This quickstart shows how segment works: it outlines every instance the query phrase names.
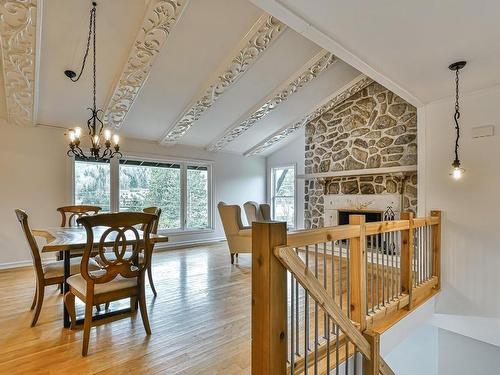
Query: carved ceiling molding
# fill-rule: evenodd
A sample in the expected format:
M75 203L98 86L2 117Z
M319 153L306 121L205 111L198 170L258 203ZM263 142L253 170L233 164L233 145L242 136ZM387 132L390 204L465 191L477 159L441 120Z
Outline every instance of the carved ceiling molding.
M157 56L165 44L170 33L180 18L189 0L151 0L139 32L133 45L126 63L122 71L120 78L113 91L113 93L105 111L104 122L108 125L116 128L120 127L132 106L149 75L154 62Z
M2 0L0 4L0 36L3 61L3 69L8 121L18 125L34 125L35 92L36 40L37 0Z
M300 91L300 89L307 85L316 78L337 60L334 55L327 51L322 50L302 67L302 68L291 76L285 83L275 90L262 101L249 111L226 131L224 135L211 144L207 149L209 151L219 151L251 128L260 120L270 113L294 94Z
M317 107L307 115L296 121L282 128L243 154L246 156L253 156L261 153L268 149L303 127L309 122L329 111L341 103L373 82L372 79L364 75L360 75L329 98L322 104Z
M212 107L217 100L222 96L225 91L233 85L277 38L286 27L286 26L274 17L264 14L259 19L245 37L238 45L236 50L217 72L214 78L210 80L201 93L197 95L193 101L170 128L164 136L161 142L163 144L174 144L182 137L201 116L205 111Z

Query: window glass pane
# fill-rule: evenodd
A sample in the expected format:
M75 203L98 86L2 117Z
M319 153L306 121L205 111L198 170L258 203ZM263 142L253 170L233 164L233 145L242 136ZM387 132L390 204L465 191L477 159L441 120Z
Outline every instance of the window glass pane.
M100 206L104 212L110 211L110 163L82 161L75 160L74 169L74 204L79 205L84 204Z
M161 207L162 211L159 225L159 229L177 229L181 228L181 170L179 164L167 164L124 160L120 160L119 183L120 187L119 196L119 206L121 211L142 211L143 208L151 206Z
M288 226L294 227L295 223L295 171L294 167L284 167L282 168L273 168L271 173L272 181L272 207L273 219L279 221L286 221Z
M186 225L188 229L203 228L207 228L209 225L209 208L208 185L208 168L201 166L187 166L187 212Z

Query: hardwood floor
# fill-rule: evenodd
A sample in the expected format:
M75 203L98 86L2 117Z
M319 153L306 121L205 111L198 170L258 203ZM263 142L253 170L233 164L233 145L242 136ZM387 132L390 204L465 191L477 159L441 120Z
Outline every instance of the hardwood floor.
M106 323L92 329L88 357L81 357L82 331L71 331L62 327L62 298L55 287L49 287L46 292L44 304L37 326L30 329L32 313L29 309L34 294L34 275L32 269L27 268L0 272L0 374L206 374L250 374L251 254L240 254L238 263L231 267L229 253L225 244L155 253L153 263L153 271L158 297L154 299L150 289L146 287L148 308L152 332L150 337L146 336L139 314L133 317Z

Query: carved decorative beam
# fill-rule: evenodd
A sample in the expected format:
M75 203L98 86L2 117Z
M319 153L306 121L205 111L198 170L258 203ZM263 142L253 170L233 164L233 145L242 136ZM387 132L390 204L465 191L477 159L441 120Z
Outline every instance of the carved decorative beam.
M161 142L163 144L174 144L190 129L194 122L219 99L223 93L235 83L262 54L281 33L285 29L285 25L275 18L264 13L259 19L231 55L227 62L222 65L213 79L209 80L203 89L169 129L164 136Z
M2 0L0 4L0 36L3 61L3 69L8 121L14 124L23 125L33 125L35 120L35 86L36 44L37 0L28 0L20 1Z
M228 144L240 136L255 125L259 121L270 113L290 97L312 81L328 68L332 64L337 60L329 51L322 50L295 73L288 80L249 111L226 131L224 135L211 144L207 149L209 151L218 151L224 148Z
M259 154L263 152L269 148L287 137L304 126L311 121L327 112L359 91L366 87L374 81L372 79L364 75L360 75L352 81L332 95L308 114L300 119L294 121L276 132L244 153L245 156L251 156Z
M132 47L127 61L124 67L119 80L114 89L105 111L104 122L108 125L116 128L120 127L132 106L149 75L154 62L157 56L165 44L171 31L180 18L189 0L150 0L141 28Z

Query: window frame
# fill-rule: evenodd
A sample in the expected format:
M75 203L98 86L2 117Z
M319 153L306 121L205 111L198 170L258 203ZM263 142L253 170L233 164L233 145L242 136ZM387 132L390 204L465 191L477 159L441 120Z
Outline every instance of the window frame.
M294 206L293 225L289 228L294 230L297 226L297 205L298 201L297 192L297 163L288 163L286 164L282 164L270 166L268 170L269 174L269 198L271 209L271 217L274 221L275 209L275 195L273 183L274 183L273 170L278 169L283 169L287 168L289 169L293 169L294 173L294 194L293 198Z
M193 234L215 232L215 212L214 208L215 196L214 176L215 166L213 161L207 160L183 158L171 157L165 157L153 155L128 153L123 155L122 159L142 161L179 164L181 168L181 228L169 229L158 229L159 234L180 235L189 235ZM187 226L187 166L202 166L207 168L208 208L208 226L205 228L197 228L189 229ZM112 158L110 162L110 212L119 212L119 194L120 182L119 184L120 166L119 159ZM71 157L71 171L70 175L71 181L71 201L74 205L75 193L75 158Z

